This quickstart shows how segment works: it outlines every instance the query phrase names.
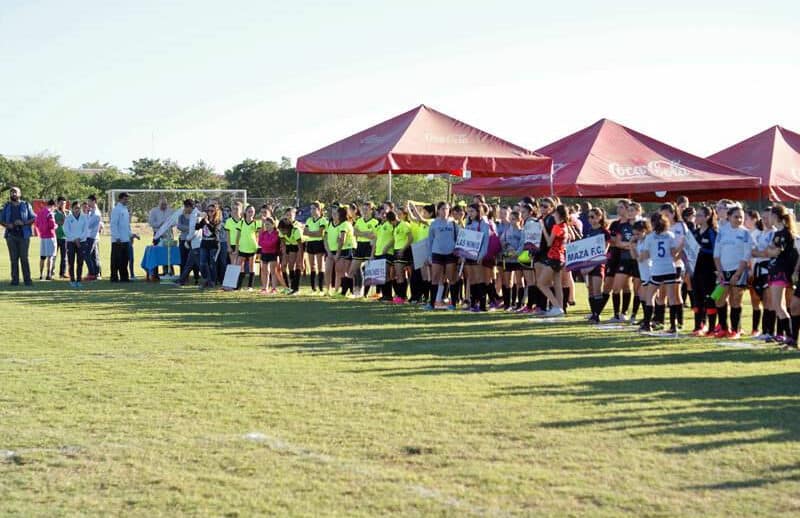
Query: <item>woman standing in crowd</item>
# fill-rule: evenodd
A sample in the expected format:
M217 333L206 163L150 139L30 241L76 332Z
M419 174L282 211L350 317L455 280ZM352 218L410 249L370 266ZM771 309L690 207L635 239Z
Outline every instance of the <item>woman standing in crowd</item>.
M34 223L38 235L40 239L40 281L44 280L51 281L54 273L55 261L57 251L56 224L54 214L56 203L51 199L47 203L36 215Z
M603 285L606 274L606 264L601 264L596 266L584 274L589 300L589 305L591 312L589 319L591 323L600 323L600 315L604 306L603 289ZM605 213L602 208L597 207L589 210L588 219L589 227L583 229L587 238L602 234L604 237L606 254L608 254L611 237L605 217Z
M290 291L292 295L299 293L301 272L303 267L303 255L302 230L300 224L287 216L278 223L279 234L281 238L283 246L282 250L289 276Z
M433 304L429 303L424 309L446 309L455 310L458 297L456 290L456 267L457 259L454 252L458 231L457 225L450 217L450 205L446 202L440 202L437 208L437 217L430 225L428 236L430 255L429 262L431 266L432 282L435 292L432 297ZM450 305L444 303L445 288L449 285L450 295Z
M647 253L645 254L647 244L646 241L647 235L651 233L652 229L649 219L641 219L633 222L633 229L634 235L633 240L634 246L632 250L632 254L637 261L637 267L639 282L637 294L643 307L643 318L639 326L639 332L649 332L653 330L652 325L652 321L656 288L652 281L651 267L652 261Z
M693 277L694 295L692 308L695 318L693 336L713 336L716 325L717 315L716 303L711 297L712 292L714 291L717 277L717 268L714 258L714 251L717 240L717 223L716 214L713 208L709 206L701 206L696 213L696 220L694 236L699 246L697 261L694 268ZM708 326L705 325L708 319Z
M435 215L435 207L432 205L424 205L420 210L415 204L408 202L406 208L411 228L412 244L416 244L427 240L431 223ZM413 268L411 283L412 289L410 302L422 303L425 299L427 305L431 306L435 295L431 296L431 274L429 265L425 264L420 268ZM412 248L412 268L418 260L414 256Z
M409 265L413 265L413 261L411 251L411 228L407 220L407 215L401 207L398 213L390 213L393 219L389 219L393 227L393 244L394 248L393 255L393 261L395 297L393 299L393 303L398 304L403 304L406 302L408 290L408 275Z
M279 266L279 260L281 249L281 242L280 235L275 225L275 220L271 217L267 217L262 220L261 228L258 234L258 244L261 251L261 268L260 272L261 294L273 294L277 293L277 285L279 284L285 289L286 285L282 277Z
M640 260L650 260L650 280L657 289L665 285L665 302L669 304L670 327L668 333L672 335L677 335L678 312L680 308L679 302L679 291L680 275L676 264L680 251L679 244L670 229L670 222L663 213L655 213L651 218L652 232L647 235L643 251L639 255Z
M486 254L490 230L489 224L481 215L480 205L476 204L471 204L467 210L468 222L465 228L472 231L477 232L481 235L481 240L478 253L476 259L462 259L468 288L469 300L469 306L468 310L474 312L480 312L487 311L487 291L485 275L484 273L485 269L482 262Z
M372 243L372 255L371 259L380 260L385 260L386 264L384 283L376 285L376 295L380 295L380 300L384 302L392 302L392 263L394 259L394 226L392 222L396 219L396 215L384 205L379 210L377 215L379 220L378 224L374 231L375 237Z
M771 210L771 222L775 229L770 246L767 248L766 255L770 258L769 271L769 299L777 318L776 336L769 340L791 346L797 344L792 342L793 331L789 314L786 307L786 299L785 292L791 288L792 276L795 271L798 257L795 242L796 236L794 218L783 205L774 205Z
M506 311L517 311L522 305L522 295L521 290L523 282L521 265L517 257L523 251L524 235L520 211L501 209L508 213L508 223L503 222L504 228L500 236L502 251L500 262L499 275L501 275L502 287L503 305Z
M736 207L728 210L729 230L717 238L714 248L714 259L717 272L717 283L724 288L722 294L717 301L717 312L720 316L721 329L714 335L718 338L727 338L738 339L741 335L740 327L742 291L747 285L749 266L753 244L751 233L743 226L744 214L742 208ZM730 329L727 324L728 305L730 308Z
M318 291L324 293L325 273L325 259L326 251L324 243L324 234L329 222L322 214L322 206L320 202L313 202L310 207L310 217L305 221L304 235L304 239L306 243L306 250L309 256L309 261L310 269L309 276L312 293Z
M368 293L368 287L363 282L363 278L361 274L362 265L373 255L372 244L375 239L375 230L379 223L378 219L374 216L374 204L371 202L362 203L361 213L355 221L353 225L353 231L356 241L356 247L354 252L349 274L354 283L359 295L366 297ZM360 278L362 282L355 282Z
M756 304L760 303L762 308L761 327L761 333L757 338L766 340L775 334L776 316L770 299L769 280L769 258L767 254L767 250L772 240L775 229L772 223L771 206L763 210L760 217L762 228L755 238L755 247L753 251L753 279L751 293L751 302L753 306L754 328L759 323L755 321L756 311Z
M258 248L258 230L260 227L260 222L255 219L255 208L250 205L245 211L244 217L240 222L236 230L236 243L235 252L238 262L241 267L236 289L240 289L246 275L248 278L248 291L252 291L253 287L254 271L254 258Z
M222 227L221 220L221 212L214 202L207 205L205 213L199 218L196 228L202 232L200 252L200 267L201 273L204 279L204 287L209 288L213 288L216 284L217 277L216 273L217 257L220 252L219 233Z
M539 289L547 299L551 306L545 316L556 317L564 316L563 290L561 288L560 273L565 263L565 249L568 236L567 220L569 216L564 205L558 205L552 213L553 224L550 228L545 224L543 228L543 235L546 245L546 250L541 268L536 274L536 279Z

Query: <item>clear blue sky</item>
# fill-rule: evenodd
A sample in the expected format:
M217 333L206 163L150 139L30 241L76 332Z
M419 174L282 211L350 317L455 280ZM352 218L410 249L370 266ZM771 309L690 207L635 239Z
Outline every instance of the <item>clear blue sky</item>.
M296 157L423 103L533 150L605 116L695 153L706 155L777 123L800 131L800 1L624 1L498 2L459 0L385 2L369 1L183 1L171 0L99 1L1 0L0 19L0 154L58 153L70 166L96 159L127 167L134 158L156 155L186 164L202 159L221 172L244 158L273 159Z

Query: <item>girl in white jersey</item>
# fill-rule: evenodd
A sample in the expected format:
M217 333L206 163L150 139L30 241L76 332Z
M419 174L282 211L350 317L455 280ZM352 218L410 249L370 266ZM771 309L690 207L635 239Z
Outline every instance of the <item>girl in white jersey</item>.
M650 220L654 231L646 236L643 250L639 255L639 261L650 259L651 263L650 267L651 281L657 287L664 287L665 293L664 301L669 303L670 328L668 332L672 335L677 335L677 325L678 313L681 308L679 294L680 274L676 265L680 252L680 244L673 234L669 229L670 223L666 216L660 213L655 213Z
M764 323L762 319L762 301L768 286L768 259L758 253L765 251L771 238L771 229L767 228L758 211L749 209L745 214L744 226L750 232L753 242L753 246L749 284L750 299L753 308L752 321L752 336L759 336L759 328L762 328L762 338L767 338L763 335Z
M733 208L728 211L728 220L730 227L725 233L718 236L714 249L714 258L717 269L718 283L724 287L724 292L717 302L717 313L723 315L727 312L727 304L730 303L730 330L725 319L721 319L721 329L715 334L717 338L727 338L738 339L741 335L740 329L742 293L747 284L752 246L752 238L750 232L743 226L744 214L742 208Z
M684 262L682 258L688 228L684 222L680 219L679 213L675 205L670 202L661 206L661 213L666 216L670 223L670 231L674 234L679 250L676 260L676 266L679 284L685 283L687 273ZM678 303L680 306L677 319L678 327L683 327L683 307L682 286L679 285L678 294ZM660 293L662 300L665 294L664 288L661 288ZM690 298L693 296L689 293Z
M652 261L648 256L645 260L642 256L646 249L645 239L652 229L649 220L637 220L633 225L633 240L634 246L632 253L637 261L639 277L639 288L637 294L643 306L644 317L639 326L639 331L644 332L652 331L652 322L654 298L657 287L652 283L651 276L651 267Z

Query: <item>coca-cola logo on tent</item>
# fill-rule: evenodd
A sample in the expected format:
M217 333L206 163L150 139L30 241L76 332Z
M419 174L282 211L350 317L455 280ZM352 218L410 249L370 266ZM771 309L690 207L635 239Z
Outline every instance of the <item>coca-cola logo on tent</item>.
M469 138L467 134L458 134L438 135L429 133L425 133L425 141L429 143L438 144L451 144L462 145L469 144Z
M678 162L663 160L653 160L644 165L624 165L616 163L609 164L608 168L610 173L616 178L622 180L626 180L644 177L654 177L664 179L680 178L691 176L692 172Z

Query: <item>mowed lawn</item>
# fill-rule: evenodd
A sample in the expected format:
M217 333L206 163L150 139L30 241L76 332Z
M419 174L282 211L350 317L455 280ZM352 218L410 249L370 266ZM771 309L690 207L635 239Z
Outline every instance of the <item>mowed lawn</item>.
M123 287L102 281L75 292L63 281L37 284L32 288L8 288L8 261L4 241L0 246L0 480L0 515L252 516L257 515L349 516L402 515L769 516L800 513L800 355L775 350L725 347L708 340L644 338L631 331L591 327L584 323L585 303L560 323L534 323L528 318L508 314L426 313L414 307L390 307L373 302L261 296L257 293L223 293L138 283ZM107 267L108 243L101 252Z

